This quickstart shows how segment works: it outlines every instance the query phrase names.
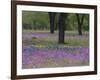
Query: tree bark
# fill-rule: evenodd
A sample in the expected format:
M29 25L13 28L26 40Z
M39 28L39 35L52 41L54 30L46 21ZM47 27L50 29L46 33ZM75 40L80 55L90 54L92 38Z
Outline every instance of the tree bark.
M78 34L81 35L82 35L82 28L84 17L84 16L83 14L81 18L78 13L77 15L76 13L78 25Z
M52 12L49 12L50 25L50 33L54 33L54 29L55 21L55 17L56 13Z
M60 41L57 41L61 44L65 43L64 42L65 29L65 14L64 13L60 13L59 18L59 26L58 24L59 28L59 39L58 40Z

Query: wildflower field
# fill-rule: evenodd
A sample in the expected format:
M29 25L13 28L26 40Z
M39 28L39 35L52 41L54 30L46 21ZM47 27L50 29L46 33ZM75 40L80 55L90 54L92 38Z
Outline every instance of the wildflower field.
M89 65L89 36L88 32L84 31L82 36L78 35L77 31L65 31L65 40L64 44L59 44L58 41L58 31L55 31L52 35L49 31L43 30L44 31L40 30L23 30L22 35L22 67L23 69L40 68L58 67L67 67L74 66L72 67L77 66L84 66Z

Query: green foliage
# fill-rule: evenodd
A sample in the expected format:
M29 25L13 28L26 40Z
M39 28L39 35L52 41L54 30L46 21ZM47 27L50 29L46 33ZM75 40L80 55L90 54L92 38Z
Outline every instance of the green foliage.
M48 25L49 21L48 13L44 12L39 12L27 11L23 11L22 13L23 17L22 15L22 20L23 24L30 24L33 29L40 28L38 29L43 29L44 27L49 28L49 23Z
M73 30L77 29L77 24L76 15L74 13L70 13L69 15L68 13L68 17L66 21L67 25L66 23L67 29L68 30Z
M36 12L32 11L23 11L22 14L22 23L27 26L28 26L28 28L28 29L40 30L49 30L50 29L50 25L49 16L47 12L38 12L34 11ZM65 25L66 23L65 29L68 30L77 30L78 26L76 15L75 13L66 13L68 14L64 13L67 15L66 19L65 23L66 21ZM89 30L89 14L81 14L79 15L84 15L85 16L83 22L82 30L87 31ZM55 19L55 30L58 30L58 23L59 17L59 13L57 13ZM25 26L23 26L23 29L26 29L27 29L27 28L25 28Z
M89 29L89 15L85 15L84 21L83 25L84 23L83 27L83 31L84 30L88 31Z

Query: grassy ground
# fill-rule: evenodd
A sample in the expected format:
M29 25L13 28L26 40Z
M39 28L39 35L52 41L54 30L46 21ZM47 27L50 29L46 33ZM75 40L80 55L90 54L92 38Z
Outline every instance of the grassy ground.
M83 32L83 35L81 36L78 35L77 31L66 31L65 34L65 43L63 44L59 44L58 41L58 31L54 31L56 32L54 34L50 34L49 31L36 31L28 30L24 30L23 33L23 60L22 64L23 63L22 67L23 69L32 68L37 68L54 67L59 67L76 66L81 66L88 65L89 63L89 37L88 32Z

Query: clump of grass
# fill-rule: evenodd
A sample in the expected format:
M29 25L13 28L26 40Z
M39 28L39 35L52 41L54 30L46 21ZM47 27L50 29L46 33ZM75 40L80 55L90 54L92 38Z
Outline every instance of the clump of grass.
M58 42L55 41L43 38L32 38L31 42L32 40L32 43L43 45L47 45L56 44Z
M84 46L88 47L89 46L88 41L89 40L66 40L64 44L64 45L73 46Z
M38 39L36 37L32 37L32 39Z

